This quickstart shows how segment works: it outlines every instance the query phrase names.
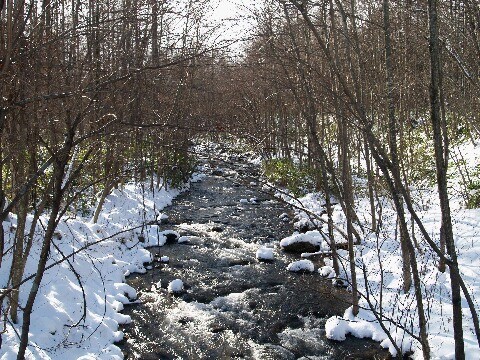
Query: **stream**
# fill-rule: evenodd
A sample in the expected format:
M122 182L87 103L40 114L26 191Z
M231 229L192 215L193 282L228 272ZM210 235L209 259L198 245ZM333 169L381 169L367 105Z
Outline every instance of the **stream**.
M182 194L165 211L170 220L161 228L174 230L190 240L185 243L177 243L149 249L157 260L162 256L169 256L169 263L155 262L147 274L132 274L126 281L138 291L138 303L126 307L123 313L131 316L132 323L122 327L125 337L120 345L127 359L386 359L390 357L376 342L349 337L343 342L330 341L325 336L324 326L327 318L334 315L342 315L348 304L350 295L343 289L334 287L317 272L310 274L289 273L286 268L289 263L299 259L298 255L287 254L279 249L278 242L293 232L292 222L284 222L278 217L283 213L293 214L286 205L277 201L270 194L265 194L253 179L258 178L258 168L239 157L232 156L222 161L203 160L207 176L201 181L193 184L190 190ZM275 246L275 260L270 263L259 262L254 255L261 244ZM168 283L175 279L182 279L185 291L177 295L168 294ZM322 265L320 259L312 259L316 269ZM257 198L256 202L241 203L241 199Z

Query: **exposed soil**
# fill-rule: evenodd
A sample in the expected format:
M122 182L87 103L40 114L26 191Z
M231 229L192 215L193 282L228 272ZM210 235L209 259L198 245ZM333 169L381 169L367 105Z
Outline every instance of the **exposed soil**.
M182 235L196 236L188 243L168 245L150 250L157 256L169 256L169 264L156 263L145 275L131 275L127 281L139 291L139 303L125 308L124 313L132 317L132 323L123 327L125 338L121 345L127 359L231 359L235 358L256 359L384 359L390 356L374 342L352 338L340 343L326 339L324 328L326 318L333 315L341 315L348 306L349 293L332 285L318 274L296 274L285 271L288 264L299 256L285 254L278 247L278 241L294 232L292 224L281 220L279 216L288 211L287 207L261 191L260 187L250 183L259 175L255 166L234 158L221 163L212 163L210 174L200 182L193 184L191 190L178 197L172 206L164 210L171 218L164 228L178 231ZM260 245L275 246L275 260L270 263L256 261L255 254ZM183 280L186 291L177 295L168 294L167 287L170 281L177 278ZM257 203L241 203L240 199L250 199L256 197ZM322 260L316 260L317 268Z

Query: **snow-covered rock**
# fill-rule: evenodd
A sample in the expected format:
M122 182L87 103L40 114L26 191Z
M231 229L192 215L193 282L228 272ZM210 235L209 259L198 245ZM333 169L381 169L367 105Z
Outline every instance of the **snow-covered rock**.
M281 240L280 245L284 250L288 252L301 253L312 253L317 252L321 250L322 238L320 233L316 230L314 231L309 231L304 234L295 234Z
M333 278L336 276L335 272L333 268L329 266L323 266L317 271L319 272L321 276L326 277L329 279Z
M188 236L180 236L177 241L179 244L182 243L188 243L190 240Z
M241 200L240 198L240 203L243 204L248 204L249 203L248 199L244 198L242 198Z
M305 233L309 231L314 230L317 228L315 224L313 222L306 218L303 218L294 223L294 229L301 233Z
M307 272L312 272L314 271L314 267L313 263L309 260L301 260L290 263L287 267L287 270L293 272L298 272L302 271Z
M268 248L265 247L258 249L256 253L256 258L260 261L273 261L274 259L274 253L272 248Z
M170 260L168 256L163 256L160 258L160 262L163 263L168 263Z
M184 289L184 285L183 281L179 279L174 279L176 280L171 281L168 286L168 292L173 294L182 292Z
M168 244L172 244L176 242L177 242L180 237L179 233L175 231L171 230L166 230L161 233L165 236L166 240L167 245Z

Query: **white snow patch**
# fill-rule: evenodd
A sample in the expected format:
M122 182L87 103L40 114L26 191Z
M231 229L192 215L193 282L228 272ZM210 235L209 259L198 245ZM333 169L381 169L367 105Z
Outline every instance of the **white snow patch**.
M123 308L123 304L128 304L137 297L135 289L125 283L125 277L134 272L145 272L144 263L152 262L152 256L145 246L163 244L163 234L156 225L145 226L143 230L144 243L140 242L142 222L155 220L162 216L159 212L179 194L179 190L156 189L150 192L148 185L127 184L120 189L115 189L107 196L97 223L93 223L90 217L71 217L70 214L60 221L57 229L56 244L65 257L90 244L88 248L70 257L70 261L81 279L87 307L86 316L78 326L73 327L83 316L83 293L76 277L66 262L53 267L45 272L33 309L29 334L30 344L36 344L27 348L26 359L123 359L122 351L113 343L122 339L124 334L117 327L131 321L130 317L119 313ZM2 336L2 346L0 350L0 359L5 360L15 359L18 348L18 338L15 331L21 332L21 326L8 324ZM36 272L44 231L39 223L30 255L25 266L25 278ZM5 249L12 248L17 222L16 215L12 214L3 223L5 234ZM7 288L13 252L7 250L0 269L0 288ZM20 305L25 305L32 282L30 281L20 287ZM48 265L62 259L63 255L52 246ZM48 223L48 214L40 216L42 224ZM29 215L26 224L29 229L33 216Z
M309 243L316 246L320 246L320 250L322 247L322 242L323 240L321 234L316 230L312 231L309 231L303 234L295 234L291 236L285 238L280 241L280 246L282 247L286 247L292 244L297 243Z
M161 214L158 219L161 221L167 221L169 218L169 216L165 214Z
M183 291L184 287L183 281L179 279L174 279L176 280L171 281L168 286L168 292L171 293L178 293Z
M313 263L309 260L301 260L290 263L287 267L287 270L292 272L305 271L312 272L314 271L314 267Z
M331 279L336 277L336 274L333 268L329 266L323 266L317 271L319 272L321 276L326 277L329 279Z
M188 236L180 236L178 239L178 243L186 243L190 242L190 237Z
M256 258L259 260L274 260L274 252L272 248L268 248L264 247L259 249L258 249L256 253Z
M202 241L202 238L201 238L197 236L182 236L178 238L178 243L186 243Z
M335 316L328 319L325 325L326 337L331 340L342 341L346 339L346 335L348 334L349 328L347 321L337 316Z

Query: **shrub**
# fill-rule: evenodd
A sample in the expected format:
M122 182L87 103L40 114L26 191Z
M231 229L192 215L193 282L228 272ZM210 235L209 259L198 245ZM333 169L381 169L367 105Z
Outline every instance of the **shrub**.
M315 188L314 173L313 169L305 165L300 165L295 163L290 159L280 158L264 161L263 166L265 175L269 181L286 188L292 192L296 196L304 195L306 193L310 190L311 191Z
M471 175L471 180L467 187L468 191L466 202L466 205L468 209L479 208L480 206L480 165L477 165L474 172Z

